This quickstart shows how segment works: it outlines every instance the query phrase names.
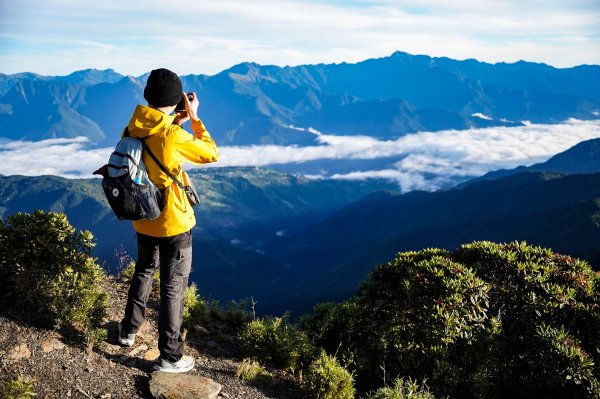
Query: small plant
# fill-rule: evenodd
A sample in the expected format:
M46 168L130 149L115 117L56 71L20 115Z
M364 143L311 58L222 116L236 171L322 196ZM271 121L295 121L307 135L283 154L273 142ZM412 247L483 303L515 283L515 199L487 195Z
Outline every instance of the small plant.
M28 399L32 398L37 395L34 391L34 384L35 380L32 378L19 376L17 377L5 382L2 386L0 390L0 397L7 399Z
M120 276L123 280L130 281L134 275L136 262L132 260L131 260L127 263L125 267L121 269L120 274Z
M126 279L130 279L133 274L133 269L130 268L132 263L136 264L133 259L127 252L122 244L118 248L114 250L114 256L117 261L117 269L118 273L121 277ZM124 271L129 268L131 270Z
M248 382L259 381L270 382L273 378L272 374L265 370L257 361L248 358L244 358L238 367L236 373L236 377Z
M337 362L335 358L321 351L320 356L313 361L309 366L305 376L305 384L315 399L350 399L354 398L353 376Z
M94 243L92 234L87 231L76 231L69 223L65 215L51 212L36 211L32 214L20 213L11 216L0 224L0 274L8 276L3 283L16 309L20 309L22 313L39 322L57 327L72 327L84 334L101 323L106 313L107 295L103 288L104 272L90 255Z
M91 353L93 349L99 348L101 344L107 340L107 336L108 332L106 328L92 328L85 332L86 348L88 353Z
M208 306L204 300L197 294L197 287L195 283L193 283L185 289L183 302L184 304L182 325L186 330L191 330L195 325L206 321L208 312Z
M294 326L288 323L286 317L274 318L258 319L246 324L242 329L239 335L240 340L246 354L262 363L268 364L274 367L295 372L305 369L314 357L316 350L312 344L310 343L306 334Z
M217 300L207 300L198 295L197 286L193 283L185 289L184 298L183 327L189 331L196 325L200 325L207 326L214 323L219 324L227 323L228 327L236 331L240 330L246 323L252 320L252 314L246 310L246 303L243 301L238 302L234 301L230 301L226 309L223 308Z
M426 385L421 386L415 381L409 378L397 378L394 382L393 386L380 388L368 397L367 399L435 399L433 394L431 393Z

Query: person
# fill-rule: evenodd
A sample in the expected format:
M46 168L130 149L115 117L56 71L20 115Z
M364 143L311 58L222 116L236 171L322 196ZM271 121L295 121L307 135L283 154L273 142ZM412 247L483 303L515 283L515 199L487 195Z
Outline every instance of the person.
M154 270L159 267L160 277L159 339L158 344L160 356L155 370L175 373L186 372L194 368L194 359L184 354L184 343L180 331L183 314L183 295L188 283L192 260L192 228L196 222L193 210L184 192L156 163L144 150L142 157L149 177L163 193L163 208L158 219L134 221L133 226L136 232L138 253L133 277L130 284L124 317L118 326L118 341L121 345L129 347L134 345L136 335L145 320L145 310L152 284ZM197 115L199 102L195 93L184 94L179 76L168 69L161 68L151 71L143 94L149 106L137 105L127 128L131 137L141 138L156 157L173 175L182 181L182 163L187 162L198 165L218 161L218 154L216 144ZM172 114L183 96L186 112ZM192 134L185 131L180 125L191 119Z

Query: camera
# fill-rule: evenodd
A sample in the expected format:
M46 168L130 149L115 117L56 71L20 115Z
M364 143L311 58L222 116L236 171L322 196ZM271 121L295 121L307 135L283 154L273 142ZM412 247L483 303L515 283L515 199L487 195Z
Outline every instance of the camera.
M185 112L186 110L185 102L185 98L182 96L181 100L180 100L175 109L175 112L179 113L180 112ZM192 101L193 97L191 93L188 93L187 96L189 101Z

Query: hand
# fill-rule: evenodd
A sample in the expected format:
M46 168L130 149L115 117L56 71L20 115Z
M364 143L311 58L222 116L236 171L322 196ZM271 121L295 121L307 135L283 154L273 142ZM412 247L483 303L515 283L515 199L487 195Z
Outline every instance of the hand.
M181 112L177 112L173 121L173 123L177 124L177 125L181 126L190 119L186 111L179 111Z
M188 94L187 96L184 92L185 106L186 104L187 117L193 121L198 120L197 112L199 105L199 101L195 92L188 93L192 99L188 99Z

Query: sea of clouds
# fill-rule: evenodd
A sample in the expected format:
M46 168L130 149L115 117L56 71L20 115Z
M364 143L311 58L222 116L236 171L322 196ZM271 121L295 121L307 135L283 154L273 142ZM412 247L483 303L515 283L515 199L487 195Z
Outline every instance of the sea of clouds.
M355 179L379 178L396 181L402 191L421 190L434 190L452 185L494 170L511 168L542 162L582 141L600 137L600 120L589 121L569 120L560 124L530 124L518 127L500 127L477 129L413 133L394 140L385 141L366 136L334 136L308 129L317 136L318 145L304 147L268 145L238 146L224 146L219 148L220 162L209 166L231 166L284 167L292 165L295 172L302 172L304 165L325 164L340 161L350 162L352 169L342 172L330 170L325 166L319 169L319 173L304 172L314 178ZM69 139L50 139L37 142L19 141L0 141L0 175L55 175L71 178L90 178L92 172L107 161L112 148L91 149L85 138ZM385 165L374 168L372 160L387 159Z

